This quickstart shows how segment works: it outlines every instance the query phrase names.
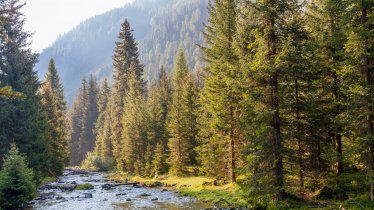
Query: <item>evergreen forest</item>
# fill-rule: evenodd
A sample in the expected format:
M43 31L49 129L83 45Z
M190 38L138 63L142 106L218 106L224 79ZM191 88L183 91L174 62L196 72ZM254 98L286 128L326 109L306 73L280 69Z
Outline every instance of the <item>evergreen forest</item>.
M109 72L102 74L81 74L80 86L71 104L67 104L60 75L59 66L67 65L49 57L44 77L40 79L35 68L39 56L30 49L32 34L24 30L25 18L21 11L24 4L22 0L1 0L0 8L0 209L18 209L36 196L36 188L44 184L46 179L61 176L65 168L72 167L106 172L115 180L176 183L186 179L189 184L177 185L176 190L182 194L229 208L264 209L374 209L374 2L369 0L201 0L189 4L193 14L175 13L167 15L172 23L182 20L184 32L177 37L168 37L169 24L150 22L164 26L140 44L136 38L138 20L124 19L117 25L120 29L112 45ZM142 9L135 3L126 10ZM206 18L195 7L207 10ZM168 4L166 1L152 1L152 4Z

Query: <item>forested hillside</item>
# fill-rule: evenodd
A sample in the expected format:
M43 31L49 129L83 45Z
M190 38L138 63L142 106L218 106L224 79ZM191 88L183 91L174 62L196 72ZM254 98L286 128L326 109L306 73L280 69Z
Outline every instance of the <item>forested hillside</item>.
M69 188L54 187L72 199L70 190L87 190L72 202L77 205L87 203L85 199L93 199L92 193L100 188L107 198L116 202L129 195L115 187L127 185L126 190L148 190L152 187L161 186L168 189L154 188L164 195L170 190L196 197L214 207L256 209L374 209L374 2L370 0L308 0L302 3L297 0L256 0L169 1L165 0L141 1L90 20L61 38L49 51L56 59L49 59L44 78L41 83L34 69L38 56L30 50L29 42L31 35L23 30L24 18L20 10L24 5L18 0L3 0L0 6L0 209L17 209L36 195L36 184L42 184L47 176L57 177L62 174L65 166L79 167L79 174L72 170L73 175L100 185L69 183ZM70 90L79 87L71 108L67 109L64 91L58 72L63 72L63 79ZM126 199L126 203L109 205L131 209L136 202L152 195L145 193ZM100 55L105 51L92 44L111 33L113 40L106 40L102 45L111 47L106 58ZM120 183L90 179L97 176L87 170L111 172L107 178ZM60 197L38 198L40 204L51 198L62 201L49 204L65 203L70 210L69 200ZM162 204L163 195L150 200L149 206ZM135 14L129 18L119 18L122 10ZM203 25L199 21L205 17L201 12L206 5L208 16ZM200 57L195 44L201 41L202 53ZM101 60L107 62L100 70L94 66L101 65ZM107 23L106 16L111 17L116 23ZM79 64L79 68L72 68L72 63ZM93 27L97 33L88 33ZM142 37L139 45L136 37ZM90 65L93 69L85 70Z
M39 76L45 75L44 74L50 58L54 58L58 62L62 81L65 87L67 98L70 103L77 92L82 77L91 74L97 76L99 81L112 75L112 56L116 39L122 22L126 18L132 23L135 36L139 43L140 59L145 66L145 75L146 79L151 80L156 79L161 65L164 65L169 72L172 67L174 57L180 42L182 42L186 48L189 66L193 69L201 56L197 44L203 43L203 38L202 33L203 23L207 18L207 4L208 0L180 0L176 1L172 0L153 1L143 0L136 0L135 2L122 8L116 9L89 19L83 22L75 28L60 37L48 48L43 51L36 66Z

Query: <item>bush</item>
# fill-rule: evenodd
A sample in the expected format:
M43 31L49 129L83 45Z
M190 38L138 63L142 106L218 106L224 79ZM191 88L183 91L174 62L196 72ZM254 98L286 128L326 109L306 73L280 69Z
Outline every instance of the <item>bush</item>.
M95 155L91 152L89 152L89 154L88 152L85 160L84 160L82 164L82 168L89 169L97 170L102 171L109 171L114 169L114 167L115 163L113 158L109 158L105 160Z
M36 193L36 186L33 180L33 173L32 169L28 168L26 160L19 152L15 145L12 145L11 149L8 155L5 156L3 167L0 173L0 208L7 209L15 209L19 208L26 202L31 200L35 197Z
M94 189L94 186L91 184L88 183L84 184L80 184L76 186L75 190L89 190Z

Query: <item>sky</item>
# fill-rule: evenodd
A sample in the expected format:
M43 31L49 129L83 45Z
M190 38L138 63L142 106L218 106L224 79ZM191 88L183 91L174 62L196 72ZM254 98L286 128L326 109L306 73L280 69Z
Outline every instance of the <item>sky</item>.
M114 8L122 7L133 0L23 0L27 3L22 10L26 17L25 30L34 33L33 38L33 42L31 46L34 51L40 52L54 42L58 37L76 26L81 22L96 15L101 14Z

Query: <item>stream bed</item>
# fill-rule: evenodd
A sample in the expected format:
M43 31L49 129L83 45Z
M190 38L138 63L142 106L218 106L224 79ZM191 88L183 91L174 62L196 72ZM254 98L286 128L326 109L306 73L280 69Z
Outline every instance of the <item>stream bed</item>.
M63 176L59 177L58 181L41 187L38 191L38 197L30 203L30 210L105 210L138 209L151 210L155 209L174 210L190 210L212 208L211 204L200 202L194 198L181 196L177 193L161 188L148 188L136 184L132 185L124 185L114 183L106 179L104 173L94 172L79 172L72 170L66 170ZM93 185L93 189L83 190L75 190L76 186L82 184L89 184Z

